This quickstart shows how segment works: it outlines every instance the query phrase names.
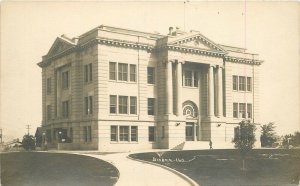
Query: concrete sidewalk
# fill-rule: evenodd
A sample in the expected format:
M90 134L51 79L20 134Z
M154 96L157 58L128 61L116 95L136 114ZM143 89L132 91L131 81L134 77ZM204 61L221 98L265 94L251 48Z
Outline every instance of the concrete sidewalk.
M113 164L120 172L120 177L116 185L117 186L189 186L193 185L186 179L170 171L160 167L146 163L141 162L130 159L126 157L131 153L117 153L115 154L98 155L92 154L84 154L84 155L93 157L101 159Z

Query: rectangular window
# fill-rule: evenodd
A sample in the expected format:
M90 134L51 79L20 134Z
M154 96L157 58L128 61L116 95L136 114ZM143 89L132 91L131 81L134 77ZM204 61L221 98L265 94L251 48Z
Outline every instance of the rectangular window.
M252 104L247 104L247 118L252 118Z
M91 82L92 80L92 63L85 65L84 68L84 81L87 82Z
M129 126L120 126L119 129L119 140L122 141L129 141Z
M186 71L184 72L185 78L185 82L184 80L185 84L183 85L188 86L192 86L192 71Z
M136 82L136 65L130 64L130 81L132 82Z
M148 84L155 84L155 68L153 67L147 67L147 80Z
M117 112L117 96L115 95L110 95L110 113L116 114Z
M195 87L198 87L198 72L195 72L194 70L193 77L193 84L194 82L193 86Z
M91 142L92 140L92 133L91 126L87 126L87 142Z
M85 125L83 128L83 137L85 142L87 142L88 139L87 134L87 127Z
M122 114L126 114L129 112L127 111L128 105L128 97L126 96L119 96L119 113Z
M47 86L46 84L47 88L47 94L51 94L51 78L47 78L47 83L46 81Z
M149 137L148 135L148 140L151 142L155 141L155 127L154 126L150 126L148 127L148 131Z
M239 90L241 91L245 91L245 84L246 86L245 77L243 76L239 76Z
M117 126L111 126L111 141L117 141L117 135L118 137L117 130Z
M62 88L65 89L69 88L69 71L64 71L66 72L62 72Z
M154 115L155 113L155 98L148 98L148 115Z
M238 90L238 76L235 76L234 74L233 79L233 90L237 90L236 91Z
M93 113L93 96L89 96L85 97L84 102L85 100L85 114L88 115Z
M162 138L165 138L165 128L166 127L162 126Z
M238 118L238 103L233 103L233 118Z
M84 141L87 142L91 142L92 140L92 135L91 126L84 126L83 129L83 133Z
M62 104L62 118L68 118L69 116L69 101L63 101Z
M234 138L238 139L240 136L240 128L239 127L235 127L234 130Z
M131 141L138 141L138 127L136 126L131 126Z
M137 98L135 97L130 97L130 114L137 114Z
M123 63L119 63L118 66L118 80L123 81L127 81L128 77L127 79L128 75L128 65Z
M88 97L85 97L84 100L85 104L84 102L85 108L85 114L88 115L89 114L88 109Z
M246 104L244 103L239 103L239 118L246 118Z
M52 106L51 105L47 105L47 120L51 120L51 118Z
M252 91L252 78L251 77L247 77L247 91Z
M112 80L116 80L116 63L114 62L109 62L109 79Z
M92 114L93 112L93 96L89 96L89 114Z

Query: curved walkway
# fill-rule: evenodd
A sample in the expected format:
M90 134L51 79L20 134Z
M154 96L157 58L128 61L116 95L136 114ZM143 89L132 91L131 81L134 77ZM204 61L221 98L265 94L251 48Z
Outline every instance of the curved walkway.
M147 186L189 186L191 185L188 181L177 175L167 170L154 165L151 165L147 163L139 162L126 157L131 153L118 153L114 154L99 155L91 154L83 154L85 155L98 158L106 161L113 164L118 169L120 173L120 177L115 186L142 186L140 185Z

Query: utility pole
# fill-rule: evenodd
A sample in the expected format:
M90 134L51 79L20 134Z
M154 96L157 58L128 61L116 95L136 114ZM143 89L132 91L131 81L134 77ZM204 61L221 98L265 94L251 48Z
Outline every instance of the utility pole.
M0 144L2 144L2 129L0 129L0 140L1 138Z
M30 125L26 125L26 129L28 130L28 137L29 135Z

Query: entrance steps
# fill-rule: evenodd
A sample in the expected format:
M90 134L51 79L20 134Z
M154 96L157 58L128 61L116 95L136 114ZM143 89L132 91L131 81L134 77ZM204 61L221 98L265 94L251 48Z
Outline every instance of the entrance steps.
M199 150L210 149L209 142L210 141L186 141L179 144L170 150ZM234 147L234 145L230 142L225 142L221 141L223 142L213 142L213 146L212 144L213 149L233 149Z

